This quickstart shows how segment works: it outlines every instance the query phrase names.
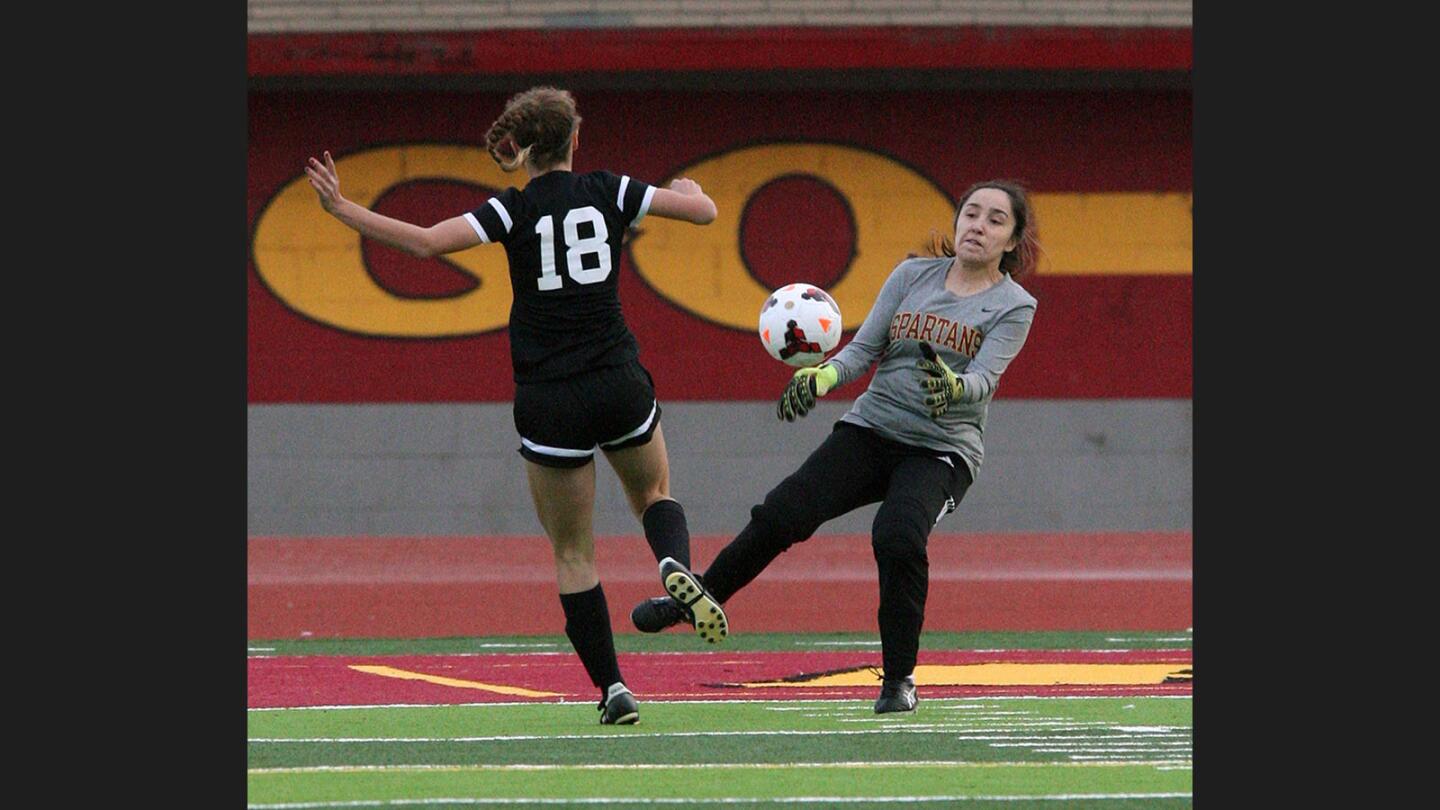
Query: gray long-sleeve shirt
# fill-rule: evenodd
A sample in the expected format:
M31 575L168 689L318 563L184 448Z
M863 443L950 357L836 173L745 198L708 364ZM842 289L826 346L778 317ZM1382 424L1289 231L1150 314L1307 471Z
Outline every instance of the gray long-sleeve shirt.
M974 480L983 458L983 433L989 404L1001 376L1026 341L1036 307L1036 299L1008 276L981 293L960 297L944 288L951 257L902 260L887 278L871 310L852 340L829 361L839 372L837 387L862 375L879 358L877 374L841 420L870 428L890 440L961 455ZM922 399L929 393L921 388L928 375L917 367L920 341L928 342L963 382L963 396L938 419L932 418Z

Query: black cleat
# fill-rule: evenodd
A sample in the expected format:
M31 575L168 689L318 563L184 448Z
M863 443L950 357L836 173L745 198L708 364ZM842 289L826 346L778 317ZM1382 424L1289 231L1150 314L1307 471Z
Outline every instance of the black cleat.
M728 636L728 623L724 612L720 605L703 586L698 579L684 565L672 558L666 557L660 562L659 569L663 586L669 595L676 600L702 639L712 644L719 642Z
M636 629L644 633L657 633L670 627L688 620L685 609L673 598L666 596L648 599L639 603L632 609L631 618Z
M601 712L600 724L637 724L639 719L638 705L633 695L623 683L617 682L610 686L605 697L600 703L598 707Z
M876 714L914 711L918 702L913 675L898 679L883 679L881 692L873 707Z

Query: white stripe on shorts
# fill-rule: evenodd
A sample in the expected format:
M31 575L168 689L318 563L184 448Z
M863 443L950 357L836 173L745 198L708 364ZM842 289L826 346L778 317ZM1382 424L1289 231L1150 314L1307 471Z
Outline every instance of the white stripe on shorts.
M646 420L636 429L618 438L608 442L602 442L600 445L602 448L618 444L645 433L649 428L655 417L658 403L652 405L652 409Z
M572 458L591 457L594 452L594 448L587 450L579 450L563 448L557 448L540 445L521 436L522 445L534 452L544 455Z

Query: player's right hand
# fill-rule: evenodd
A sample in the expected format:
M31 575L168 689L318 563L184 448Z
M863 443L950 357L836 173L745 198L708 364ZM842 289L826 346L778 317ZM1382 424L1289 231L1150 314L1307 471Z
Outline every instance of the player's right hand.
M332 157L328 151L323 151L324 163L313 157L309 158L305 170L310 183L317 193L322 207L327 211L333 211L336 205L344 199L340 193L338 174Z
M818 397L822 397L834 387L838 379L838 371L833 365L825 364L818 367L802 368L797 371L787 385L777 405L777 417L782 420L792 422L799 417L804 417L815 405Z

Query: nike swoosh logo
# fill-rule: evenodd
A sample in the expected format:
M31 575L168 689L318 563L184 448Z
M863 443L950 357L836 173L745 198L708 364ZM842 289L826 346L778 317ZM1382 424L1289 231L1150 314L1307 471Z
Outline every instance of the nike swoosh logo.
M993 307L982 307L980 312L986 313L998 311L1002 307L997 306Z

